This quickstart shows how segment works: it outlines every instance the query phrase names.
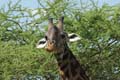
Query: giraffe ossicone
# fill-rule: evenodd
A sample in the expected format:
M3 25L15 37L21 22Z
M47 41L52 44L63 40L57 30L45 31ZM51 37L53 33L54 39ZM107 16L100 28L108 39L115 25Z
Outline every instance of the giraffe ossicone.
M72 42L77 41L81 39L82 38L78 37L80 36L74 33L68 34L63 30L64 17L60 17L58 21L58 25L56 27L53 23L53 19L51 18L49 19L48 30L45 35L45 37L39 40L36 46L38 48L44 48L49 52L53 52L57 61L61 77L62 80L89 80L88 76L87 76L85 71L82 67L81 65L75 57L70 49L67 44L68 42Z

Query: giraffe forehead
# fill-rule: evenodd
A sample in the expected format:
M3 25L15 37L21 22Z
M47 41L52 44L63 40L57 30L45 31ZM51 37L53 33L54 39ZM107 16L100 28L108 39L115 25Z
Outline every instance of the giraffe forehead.
M58 28L55 26L53 27L47 31L47 35L49 38L50 35L54 36L58 34L60 32Z

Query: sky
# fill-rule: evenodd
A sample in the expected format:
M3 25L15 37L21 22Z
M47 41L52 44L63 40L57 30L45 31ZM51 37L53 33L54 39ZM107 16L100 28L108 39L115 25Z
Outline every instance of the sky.
M21 0L20 4L24 7L31 8L39 8L39 3L38 5L37 0ZM120 3L120 0L98 0L98 5L101 6L105 3L106 3L112 6L113 5ZM18 1L16 0L0 0L0 7L4 6L2 5L7 5L8 2L11 1L14 3ZM81 0L83 1L85 0ZM51 0L51 1L52 1L53 0ZM80 0L78 0L78 1L79 1Z
M120 0L97 0L100 2L98 3L100 6L103 5L105 3L106 3L112 6L113 5L120 3Z

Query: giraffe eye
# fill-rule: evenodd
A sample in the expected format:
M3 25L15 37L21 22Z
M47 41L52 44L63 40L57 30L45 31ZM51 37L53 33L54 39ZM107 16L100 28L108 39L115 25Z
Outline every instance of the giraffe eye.
M45 36L45 39L48 40L48 38L49 37Z
M65 38L65 35L63 34L60 35L62 36L60 37Z

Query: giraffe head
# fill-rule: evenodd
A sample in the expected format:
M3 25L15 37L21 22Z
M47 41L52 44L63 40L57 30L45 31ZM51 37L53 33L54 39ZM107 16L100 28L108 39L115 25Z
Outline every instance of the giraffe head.
M66 34L68 33L64 32L63 27L63 23L64 17L60 17L58 21L58 25L56 27L53 23L53 19L51 18L49 19L48 30L45 35L45 37L39 40L36 46L38 48L45 48L47 51L52 52L57 52L63 49L64 48L64 44L68 42L73 42L79 40L80 40L80 39L77 34L74 33L70 34Z

